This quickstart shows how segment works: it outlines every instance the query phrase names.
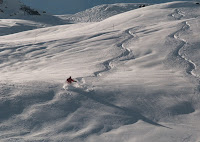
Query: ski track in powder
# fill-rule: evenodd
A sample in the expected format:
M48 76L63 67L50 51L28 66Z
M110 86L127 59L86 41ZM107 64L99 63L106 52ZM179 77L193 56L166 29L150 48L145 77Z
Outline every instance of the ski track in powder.
M187 45L187 41L184 39L180 38L180 33L186 31L190 29L190 26L188 22L186 21L182 23L183 25L180 30L179 30L174 33L173 34L173 38L174 38L179 41L181 42L176 51L178 53L174 53L177 55L188 63L189 66L187 67L186 71L188 74L193 76L198 79L200 78L197 74L194 73L194 70L196 70L196 66L197 67L195 63L191 60L189 59L181 53L181 50ZM185 16L178 8L177 10L176 8L175 13L179 15L178 18L174 16L176 15L174 14L172 14L172 18L173 17L177 20L181 20L181 18Z
M134 55L132 50L126 47L125 46L126 43L130 40L136 37L136 35L130 31L135 28L130 28L126 30L123 32L129 36L129 37L121 42L122 43L117 44L117 47L121 48L122 52L120 55L111 59L105 61L101 64L104 66L104 69L96 72L94 72L95 77L96 76L101 76L101 73L106 72L112 69L115 66L112 63L115 61L123 61L135 59Z

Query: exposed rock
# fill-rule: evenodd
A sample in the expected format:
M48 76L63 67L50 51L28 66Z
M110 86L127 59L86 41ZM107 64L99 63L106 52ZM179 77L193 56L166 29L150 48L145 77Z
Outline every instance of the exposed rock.
M35 10L30 8L30 7L24 5L19 9L29 14L30 15L40 15L40 13L39 12Z

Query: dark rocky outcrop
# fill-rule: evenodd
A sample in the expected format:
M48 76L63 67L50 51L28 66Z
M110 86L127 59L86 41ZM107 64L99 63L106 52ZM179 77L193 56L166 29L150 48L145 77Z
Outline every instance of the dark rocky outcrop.
M147 5L139 5L139 8L145 7Z
M23 5L20 9L21 10L29 14L30 15L39 15L41 14L37 11L33 9L32 9L28 6Z

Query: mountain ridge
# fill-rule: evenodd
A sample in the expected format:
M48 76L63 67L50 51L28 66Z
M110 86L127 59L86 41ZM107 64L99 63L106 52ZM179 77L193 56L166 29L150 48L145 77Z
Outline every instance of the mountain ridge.
M150 4L142 3L119 3L115 4L105 4L93 7L81 12L75 13L77 14L69 15L56 15L62 19L67 20L73 23L84 22L99 22L105 19L118 14L132 10L139 8L145 7L149 5Z
M44 10L54 15L72 14L74 14L80 12L98 5L106 4L123 3L148 3L152 4L157 3L162 3L174 1L174 0L136 0L72 0L74 1L68 0L59 0L59 2L52 0L28 0L30 1L24 0L20 0L31 7L39 9ZM186 1L188 0L184 0L182 1Z

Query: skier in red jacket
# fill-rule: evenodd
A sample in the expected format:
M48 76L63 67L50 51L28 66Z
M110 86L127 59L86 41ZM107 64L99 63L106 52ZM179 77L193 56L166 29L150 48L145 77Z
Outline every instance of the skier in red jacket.
M71 76L65 81L69 84L70 84L74 82L78 82L76 81L71 78Z

